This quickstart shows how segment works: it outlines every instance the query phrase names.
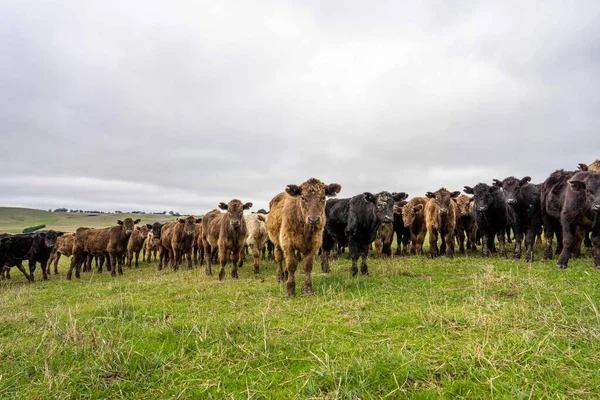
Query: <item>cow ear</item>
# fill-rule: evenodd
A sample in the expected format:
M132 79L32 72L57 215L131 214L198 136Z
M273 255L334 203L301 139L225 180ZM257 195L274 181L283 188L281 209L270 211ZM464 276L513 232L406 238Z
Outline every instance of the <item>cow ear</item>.
M253 203L252 202L248 202L243 205L243 209L246 210L250 209L253 205Z
M138 224L141 220L142 219L136 219L134 222L134 224Z
M455 199L456 198L461 195L460 191L455 191L451 193L450 194L451 198Z
M296 197L300 196L302 191L300 186L291 184L285 188L286 193L292 197Z
M202 218L196 218L196 223L201 223L202 222Z
M587 189L586 188L586 183L582 181L570 180L568 182L572 190L573 189L575 191L579 191Z
M117 223L119 225L123 225L123 221L122 220L118 220Z
M146 224L146 226L148 229L152 229L152 225L150 224Z
M39 233L39 235L43 238L47 237L46 236L46 234L44 233Z
M474 197L470 197L468 201L470 203L472 203L474 201Z
M416 206L415 204L414 210L417 212L419 212L423 210L423 205L421 204L417 204Z
M431 192L427 192L425 195L426 197L431 198L435 198L435 193Z
M472 187L468 186L464 186L464 190L463 191L468 194L474 194L474 189Z
M502 188L502 183L501 181L497 179L493 179L494 185L495 187Z
M489 188L489 192L492 193L496 192L501 188L497 186L492 186L490 187Z
M589 168L587 164L581 163L578 164L578 169L581 171L588 171Z
M66 233L64 232L59 231L58 233L57 231L57 237L62 236Z
M367 202L377 203L376 202L376 198L372 193L368 192L364 192L363 195L364 200Z
M456 204L458 204L457 199L453 197L451 197L451 200Z
M219 208L223 210L227 210L228 208L227 204L223 202L220 202L218 206Z
M327 186L325 190L325 195L329 197L332 197L337 195L341 190L341 185L340 185L336 183L332 183Z
M180 217L181 218L179 218L176 220L180 223L185 223L185 219Z
M396 192L392 193L392 196L395 202L398 202L404 200L408 197L408 194L404 192L394 193Z
M266 222L266 220L263 214L255 214L257 219L260 221L265 222Z
M136 227L135 228L136 231L140 231L142 229L138 226Z
M527 176L523 178L522 178L519 183L519 186L523 186L530 182L531 181L531 177Z
M6 237L1 239L0 238L0 243L4 244L8 243L11 239L10 237Z

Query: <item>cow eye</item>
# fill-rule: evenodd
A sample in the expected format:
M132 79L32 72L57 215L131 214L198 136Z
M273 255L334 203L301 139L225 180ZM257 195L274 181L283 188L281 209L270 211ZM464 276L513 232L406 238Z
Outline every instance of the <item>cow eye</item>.
M325 201L326 200L326 196L323 196L322 199L322 201Z
M302 201L306 201L306 197L305 196L301 196Z

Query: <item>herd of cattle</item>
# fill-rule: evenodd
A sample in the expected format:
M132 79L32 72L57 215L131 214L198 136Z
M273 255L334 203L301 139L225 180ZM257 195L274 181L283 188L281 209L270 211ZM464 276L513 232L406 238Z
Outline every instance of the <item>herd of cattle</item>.
M66 279L71 279L73 271L79 279L81 270L90 271L94 260L100 273L105 263L113 276L123 273L123 264L137 267L140 253L144 261L158 260L158 270L169 263L175 271L186 259L188 268L192 268L192 263L205 265L206 275L212 275L212 264L219 262L219 281L224 278L226 264L232 263L231 276L236 279L244 258L244 250L251 252L254 259L254 271L258 274L261 251L264 260L266 247L276 263L278 282L286 281L288 296L295 295L295 272L299 262L303 261L304 273L303 293L312 294L311 270L315 256L320 254L322 272L329 272L329 259L348 247L353 277L358 273L358 262L361 257L360 273L368 275L367 257L373 243L380 254L391 255L393 234L397 237L397 255L424 254L424 240L429 239L429 257L435 257L442 253L452 259L457 241L461 253L476 250L476 244L481 240L483 258L495 252L506 258L505 242L510 240L510 230L514 233L514 259L520 259L524 240L526 262L534 261L533 247L536 237L543 232L546 241L543 260L551 259L553 239L557 239L558 267L566 268L569 258L580 255L583 242L592 247L595 266L600 267L600 159L589 165L579 164L579 171L556 170L541 184L530 183L530 177L494 180L492 185L479 183L473 187L465 186L464 190L469 196L443 188L409 200L405 192L362 193L350 198L326 198L336 196L342 188L338 183L326 184L314 177L299 185L289 185L269 202L270 210L243 215L253 204L234 199L205 214L202 218L184 217L163 224L157 223L138 226L140 220L126 218L115 226L103 229L81 228L70 234L52 231L28 234L0 234L0 264L2 277L9 277L10 267L17 266L31 282L36 265L40 262L44 280L48 277L49 264L54 263L55 274L61 255L72 256ZM22 260L29 260L29 274L23 269Z

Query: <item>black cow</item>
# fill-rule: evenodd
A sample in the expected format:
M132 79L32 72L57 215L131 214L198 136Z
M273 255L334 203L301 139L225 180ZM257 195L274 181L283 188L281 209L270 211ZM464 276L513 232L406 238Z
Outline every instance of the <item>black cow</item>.
M34 281L34 272L36 268L36 263L40 263L44 280L48 280L47 269L47 264L52 251L56 242L56 238L64 234L63 232L50 231L25 234L19 234L2 237L2 250L0 253L0 265L3 269L5 265L9 267L17 266L29 281ZM29 260L29 275L22 266L22 260Z
M499 246L499 255L504 257L506 256L505 243L505 234L508 223L507 211L507 207L500 189L494 186L489 186L484 183L479 183L474 187L464 186L464 192L473 195L474 201L473 214L479 229L482 234L482 251L483 257L488 257L490 253L496 252L495 241L495 237L498 236Z
M520 259L523 236L525 236L526 258L527 263L533 261L533 247L538 229L542 224L540 206L540 191L539 186L528 183L532 180L529 176L519 179L512 176L501 181L494 178L494 186L501 188L507 207L508 221L513 232L515 240L514 259Z
M382 223L392 223L394 218L393 207L395 202L403 200L407 197L405 193L390 194L389 192L384 191L374 195L368 192L347 199L329 199L326 204L326 221L323 239L322 272L329 272L329 253L333 248L336 242L341 246L348 246L352 263L351 272L352 276L356 276L358 272L357 261L362 255L361 274L368 275L367 259L370 246L375 239L379 228Z
M563 206L565 199L565 193L568 182L576 173L576 171L570 171L558 170L553 173L542 183L540 197L541 209L541 213L544 229L544 235L546 242L543 260L549 260L552 255L552 241L555 234L557 239L556 255L561 254L563 247L563 242L561 220L561 215ZM582 247L575 245L571 251L573 256L579 256Z
M393 230L396 235L397 247L395 254L397 256L404 255L408 255L408 245L409 245L411 236L410 231L410 227L405 226L403 218L401 212L399 213L394 213ZM407 202L403 200L395 204L400 208L404 206ZM405 198L409 197L407 193ZM396 195L396 193L392 193L392 195Z
M587 230L591 230L592 241L594 250L595 266L600 269L600 172L595 172L588 171L575 173L568 182L564 195L564 202L561 213L561 220L563 239L563 247L558 262L559 268L566 268L570 257L572 256L576 246L581 244L581 239Z

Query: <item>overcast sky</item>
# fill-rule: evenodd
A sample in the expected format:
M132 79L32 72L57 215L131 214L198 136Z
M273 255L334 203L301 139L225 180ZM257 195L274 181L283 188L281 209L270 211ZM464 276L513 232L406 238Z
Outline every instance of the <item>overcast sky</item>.
M342 184L341 198L367 191L404 191L415 197L444 186L451 190L512 175L529 175L539 183L557 168L574 169L578 163L600 158L600 1L372 1L125 1L4 1L0 2L0 205L48 209L59 207L110 210L175 211L200 214L234 198L255 202L254 210L268 207L269 200L289 183L298 184L311 177Z

